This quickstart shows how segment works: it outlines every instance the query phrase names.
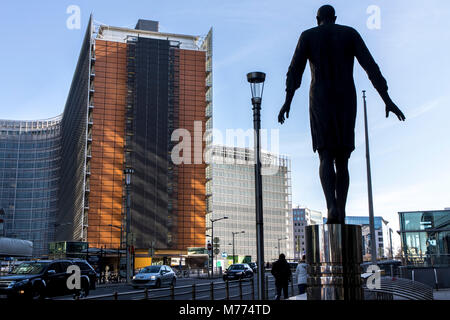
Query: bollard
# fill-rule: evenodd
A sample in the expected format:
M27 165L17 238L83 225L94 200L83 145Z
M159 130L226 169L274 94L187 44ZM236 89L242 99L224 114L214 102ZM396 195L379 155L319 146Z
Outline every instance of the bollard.
M214 300L214 284L211 280L210 287L210 299L213 300Z
M290 280L291 288L291 296L294 296L295 295L294 286L294 277L291 277L291 282Z
M243 300L243 294L242 283L242 279L239 279L239 286L240 300Z
M361 275L362 251L362 242L361 227L356 225L326 224L322 225L314 225L306 227L306 262L308 265L308 275L307 300L364 300L364 293L362 287Z
M148 300L148 288L145 288L144 295L144 299L147 300Z
M229 282L230 281L226 280L226 300L229 300Z
M118 300L118 293L116 290L113 295L114 300Z
M265 299L268 300L269 300L269 285L268 276L266 276L265 279L266 284L265 287Z
M196 291L196 286L194 283L192 286L192 300L195 300L196 298L196 294L195 289Z
M434 272L435 280L435 287L437 291L438 289L438 282L437 273L435 268L433 268Z
M252 296L252 300L255 300L255 288L254 283L254 279L252 276L251 281L251 285L252 289L251 292Z
M171 291L170 296L171 296L171 300L174 300L175 298L175 288L172 284L170 287Z

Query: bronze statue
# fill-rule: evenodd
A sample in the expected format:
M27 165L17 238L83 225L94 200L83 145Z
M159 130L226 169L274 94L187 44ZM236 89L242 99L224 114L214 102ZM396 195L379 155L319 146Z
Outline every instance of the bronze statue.
M320 167L319 172L322 186L326 199L328 211L328 224L345 224L345 208L349 184L348 161L354 148L354 134L356 115L356 93L353 76L354 57L356 57L386 105L386 118L392 111L400 121L405 121L405 116L389 97L387 83L359 33L351 27L335 24L336 18L334 8L328 4L319 8L317 15L317 26L303 32L300 37L287 73L286 86L286 98L278 116L278 120L282 125L289 116L290 106L296 89L300 87L302 76L308 59L311 71L310 102L310 120L313 148L313 152L318 151L320 160Z

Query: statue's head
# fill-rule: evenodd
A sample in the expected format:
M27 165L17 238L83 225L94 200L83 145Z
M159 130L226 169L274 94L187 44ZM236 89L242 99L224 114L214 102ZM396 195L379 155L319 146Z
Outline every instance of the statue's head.
M316 20L317 18L317 23L318 25L327 24L334 24L336 20L335 12L334 8L330 5L322 5L318 10Z

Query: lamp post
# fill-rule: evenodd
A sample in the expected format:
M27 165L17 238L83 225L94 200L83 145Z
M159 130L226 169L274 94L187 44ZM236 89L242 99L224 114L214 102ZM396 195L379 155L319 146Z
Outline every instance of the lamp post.
M226 219L229 217L225 216L217 219L210 219L211 225L211 242L212 246L211 255L211 277L213 277L214 273L214 235L214 228L213 230L214 222L215 222Z
M367 110L365 90L363 90L364 113L365 131L366 153L367 178L368 184L368 193L369 215L369 223L371 243L371 260L372 264L377 265L377 254L376 239L374 223L374 211L373 206L372 187L371 174L370 161L369 140L368 133Z
M281 240L285 240L289 238L287 237L282 237L284 238L279 238L278 241L278 256L279 256L281 252L280 251L280 242Z
M260 133L261 123L260 116L262 97L264 87L265 73L261 72L251 72L247 74L247 79L250 85L252 95L253 115L254 130L255 174L255 185L256 227L257 255L258 275L258 300L264 300L265 287L264 278L264 268L261 267L264 265L264 248L263 225L263 211L262 188L261 163L260 158Z
M123 227L121 226L117 226L110 224L107 225L113 228L115 228L120 230L120 241L118 255L118 275L120 278L120 274L121 256L122 245L123 233Z
M131 177L134 172L134 170L130 168L126 168L124 171L125 176L126 192L126 282L130 284L131 278L131 262L130 241L131 225L130 208L130 190Z
M235 235L245 233L245 231L240 231L242 232L232 232L232 244L233 260L233 265L235 262L235 242L234 238L235 240Z
M3 208L0 208L0 225L1 227L0 232L0 236L6 236L6 227L4 221L5 212Z

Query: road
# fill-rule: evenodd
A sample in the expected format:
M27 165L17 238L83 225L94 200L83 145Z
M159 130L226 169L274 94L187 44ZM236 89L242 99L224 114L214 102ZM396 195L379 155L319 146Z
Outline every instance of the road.
M213 300L225 300L227 295L226 292L226 283L221 279L178 278L177 283L174 289L174 299L179 300ZM144 289L133 289L130 285L124 284L112 284L100 286L89 293L88 299L103 300L112 300L114 292L117 292L117 300L141 300L145 298L145 294ZM254 292L252 290L252 281L247 279L241 282L242 290L242 296L243 300L252 300L254 296L257 300L257 282L255 277L253 282ZM158 289L148 288L148 299L171 300L171 296L172 292L170 286ZM241 296L241 290L239 286L239 281L229 281L228 295L230 300L240 300ZM273 277L269 274L269 299L273 299L275 295L275 287ZM73 300L73 296L54 297L53 300ZM294 293L297 294L297 287L289 285L289 296L292 296L292 287L294 287Z

